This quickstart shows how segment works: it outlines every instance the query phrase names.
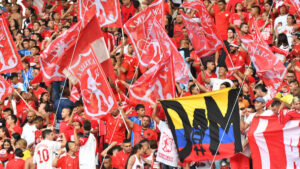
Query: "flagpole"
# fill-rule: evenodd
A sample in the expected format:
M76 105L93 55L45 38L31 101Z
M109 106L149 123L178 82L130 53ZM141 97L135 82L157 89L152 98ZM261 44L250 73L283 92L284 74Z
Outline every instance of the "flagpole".
M127 132L129 133L130 132L128 128L127 124L124 118L123 113L121 113L121 116L126 128ZM120 93L117 91L120 102L121 100ZM115 83L115 84L118 89L118 86L116 82ZM122 107L122 111L125 111L123 109Z

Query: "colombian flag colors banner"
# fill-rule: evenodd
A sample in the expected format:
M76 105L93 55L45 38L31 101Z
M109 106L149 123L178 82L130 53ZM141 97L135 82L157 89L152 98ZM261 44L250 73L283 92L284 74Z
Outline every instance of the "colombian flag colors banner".
M216 155L215 160L217 160L230 157L236 153L242 151L240 128L240 123L238 103L235 103L239 91L229 88L199 95L166 100L161 101L162 106L166 114L169 126L170 127L178 150L179 158L181 162L187 162L209 160L213 160L215 154ZM227 121L229 121L228 125L226 127Z

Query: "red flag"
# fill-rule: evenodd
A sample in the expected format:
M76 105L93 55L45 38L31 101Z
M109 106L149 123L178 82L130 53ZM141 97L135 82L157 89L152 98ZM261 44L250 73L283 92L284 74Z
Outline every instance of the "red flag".
M195 50L195 53L201 57L209 56L210 55L214 53L223 47L222 43L221 42L215 35L211 34L203 29L204 28L199 25L201 24L194 19L199 19L197 18L191 18L185 14L184 13L180 14L182 15L183 22L188 32L189 38L191 41Z
M77 49L81 52L76 54L76 59L73 60L71 64L72 65L69 69L72 75L77 78L81 88L81 93L84 104L84 109L87 116L92 118L99 117L108 113L117 107L117 103L111 88L107 80L104 72L94 52L90 47L80 46L81 49Z
M270 86L274 92L276 92L278 88L279 88L284 77L286 72L286 69L282 62L278 59L270 49L266 42L261 38L260 33L256 28L255 30L256 34L254 35L254 39L249 39L239 35L246 50L247 50L252 62L253 63L257 73L267 86ZM254 27L258 28L256 24L254 24Z
M56 63L58 59L59 58L64 55L65 50L73 46L76 41L81 29L80 27L82 22L78 22L65 32L54 40L50 44L43 52L40 57L40 63L41 71L43 74L43 79L46 84L50 84L53 81L62 81L65 79L65 75L62 72L63 68L62 70L58 64Z
M129 89L129 93L130 99L132 102L148 104L153 104L155 103L157 99L165 99L174 98L175 96L175 86L173 68L172 59L170 56L169 59L166 59L157 64L144 73Z
M300 15L300 1L298 0L289 0L292 5L293 5L296 10L298 15Z
M132 43L134 50L139 61L139 66L142 73L160 61L162 57L162 52L158 44L156 35L153 29L153 25L154 21L159 21L157 22L164 26L164 15L163 0L156 0L145 9L134 16L124 24L124 30L130 39Z
M0 100L2 101L13 92L13 88L1 75L0 77Z
M292 120L284 124L280 124L277 116L270 117L254 117L249 129L248 134L248 138L251 152L251 156L253 160L253 168L258 169L287 169L300 168L300 141L300 120Z
M95 8L96 15L98 19L98 21L101 27L122 27L121 20L120 1L118 0L105 0L107 1L99 0L79 0L79 16L81 20L86 20L85 15L87 15L89 10L91 10L91 8Z
M32 84L41 83L43 80L43 72L41 71L31 80L30 84Z
M70 100L75 103L75 102L79 100L81 96L78 90L75 86L73 86L71 91Z
M16 72L22 70L23 68L20 56L19 55L17 52L15 45L9 30L5 17L2 14L0 17L0 73Z

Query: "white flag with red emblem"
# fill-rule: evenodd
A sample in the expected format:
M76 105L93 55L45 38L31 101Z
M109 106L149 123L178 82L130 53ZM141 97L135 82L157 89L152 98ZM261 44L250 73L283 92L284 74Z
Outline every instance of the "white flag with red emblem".
M157 41L156 35L153 29L153 24L155 20L162 25L164 25L163 0L156 0L145 9L134 16L124 24L124 30L130 39L132 43L135 53L139 61L139 67L142 73L146 71L148 67L149 68L161 61L162 56L162 52Z
M21 59L17 51L13 40L8 27L7 22L6 24L7 21L3 15L1 15L0 18L0 73L16 72L22 70L23 68L22 64Z
M2 101L13 92L13 88L1 75L0 77L0 100Z
M118 0L79 0L79 16L81 20L85 20L86 19L85 17L91 9L95 10L98 21L101 27L122 27L121 18L120 1Z

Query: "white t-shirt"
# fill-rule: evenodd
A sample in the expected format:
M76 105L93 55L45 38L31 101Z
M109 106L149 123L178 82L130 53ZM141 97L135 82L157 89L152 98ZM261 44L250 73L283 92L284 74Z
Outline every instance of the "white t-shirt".
M159 126L157 126L161 133L160 140L158 148L157 156L156 157L156 161L163 163L170 166L177 167L178 163L178 155L176 145L172 135L172 133L168 126L165 122L161 121L160 121L158 125Z
M212 91L215 91L220 89L221 84L225 82L229 82L232 87L233 83L231 80L227 79L222 79L214 78L210 78L210 85L214 86L212 87Z
M287 18L288 14L282 16L278 16L275 20L274 24L274 28L277 27L275 26L281 22L283 24L277 28L277 31L281 29L281 27L285 27L287 24Z
M29 123L26 123L23 127L23 131L21 137L22 138L26 140L27 141L27 145L29 145L33 143L34 143L35 139L35 132L37 129L35 125L33 124L34 125L29 125Z
M56 152L57 154L61 147L61 143L59 142L47 140L43 140L36 146L33 159L33 163L36 164L37 164L37 169L55 169L52 167L52 163L55 158L55 154Z
M96 155L96 140L93 134L90 133L88 139L84 145L80 146L79 155L79 168L82 169L95 169L97 164Z

